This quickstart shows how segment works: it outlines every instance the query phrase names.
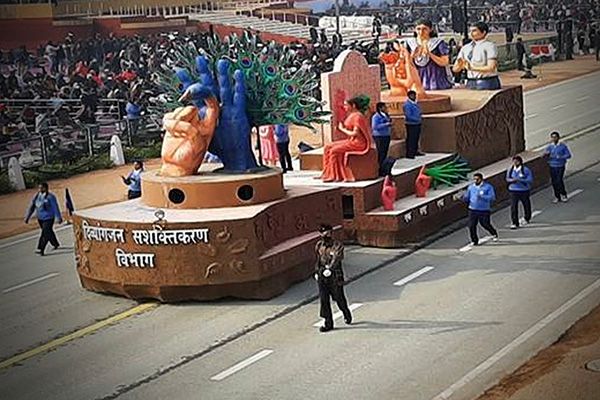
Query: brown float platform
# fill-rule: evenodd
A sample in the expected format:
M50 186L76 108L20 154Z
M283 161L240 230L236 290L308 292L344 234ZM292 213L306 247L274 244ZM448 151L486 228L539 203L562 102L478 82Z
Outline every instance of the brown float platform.
M288 172L284 177L284 185L288 188L303 186L338 187L341 191L343 215L344 239L350 243L357 243L358 219L369 211L380 207L381 203L380 197L383 186L383 178L353 182L339 182L325 183L317 179L320 175L320 171L306 171ZM397 187L397 199L412 195L414 191L414 183L422 166L428 166L449 161L454 157L450 154L442 153L432 153L412 160L404 158L397 160L392 169L392 175Z
M525 150L523 100L522 86L508 86L499 90L493 91L479 91L464 89L455 89L441 92L451 94L453 107L452 112L425 115L423 119L421 142L421 148L426 152L441 152L458 153L469 161L473 168L479 168L519 153Z
M470 182L466 182L450 187L442 187L437 190L430 190L425 198L417 198L414 194L401 198L394 203L395 209L391 211L386 211L379 207L357 216L353 219L352 224L355 228L355 243L366 246L389 248L401 247L410 244L416 243L437 232L442 228L466 216L467 208L462 199L464 191ZM506 171L512 163L512 158L507 158L477 170L483 173L487 181L491 183L495 188L497 198L496 204L508 198L509 194L505 179ZM533 186L534 190L549 183L549 170L541 153L525 152L520 154L523 158L525 163L532 171L535 178ZM344 219L344 226L349 226L349 221Z
M422 113L426 114L447 112L452 110L451 96L448 94L430 91L431 92L427 92L427 98L418 98L418 103L421 108ZM381 101L386 103L390 116L404 116L403 108L404 104L407 100L406 96L400 96L392 95L388 89L387 91L382 91L381 96Z
M162 209L162 220L157 220L157 208L146 205L139 199L94 208L77 212L74 217L74 223L77 269L82 285L91 290L117 294L136 299L152 298L167 302L187 300L207 300L228 297L252 299L267 299L284 292L287 287L312 275L314 268L314 246L318 238L318 226L323 223L340 226L342 222L341 196L338 188L295 187L286 191L285 197L271 202L255 205L196 210Z
M157 171L150 171L144 174L142 182L142 202L150 207L181 209L197 209L241 206L264 203L282 198L285 194L283 187L282 174L280 170L267 168L252 173L242 174L219 173L209 170L216 167L210 164L203 167L198 175L179 177L164 177L159 175Z

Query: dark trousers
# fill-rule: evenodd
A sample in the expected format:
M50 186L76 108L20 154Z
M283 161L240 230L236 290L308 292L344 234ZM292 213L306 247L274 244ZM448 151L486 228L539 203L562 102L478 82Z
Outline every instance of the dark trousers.
M289 151L289 141L280 143L276 143L277 148L279 156L281 167L284 172L293 170L292 161L291 155Z
M518 52L517 55L517 69L520 70L524 70L523 58L524 54L525 53Z
M387 156L389 149L391 138L390 136L374 136L374 139L377 151L378 157L378 161L380 176L382 175L382 165Z
M565 187L564 180L565 167L550 167L550 172L552 185L554 190L554 194L556 198L560 200L562 196L567 196L567 192Z
M347 300L345 296L343 285L320 277L318 281L320 304L320 316L325 319L325 326L330 328L333 327L333 318L330 300L332 297L336 302L345 319L347 319L351 316L351 312L348 306Z
M414 158L418 152L420 136L421 132L421 124L415 125L406 125L406 158Z
M50 219L48 220L38 220L39 225L41 229L40 237L38 243L38 250L44 251L48 242L50 242L53 247L58 247L59 243L53 230L54 219Z
M524 218L528 223L531 219L531 212L530 191L510 191L511 205L511 218L512 224L519 226L519 214L518 207L520 201L523 204L524 212Z
M128 198L129 200L134 199L141 197L141 192L139 191L135 191L129 190L128 193Z
M479 224L493 236L497 236L497 231L491 224L491 211L485 211L469 210L469 229L471 241L476 244L478 244L479 240L477 233L477 225Z

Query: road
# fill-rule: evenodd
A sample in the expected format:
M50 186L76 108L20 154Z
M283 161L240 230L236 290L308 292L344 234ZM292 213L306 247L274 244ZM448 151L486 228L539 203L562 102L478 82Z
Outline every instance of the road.
M314 282L308 281L294 286L283 295L266 302L230 301L198 304L162 305L95 330L93 334L84 336L0 370L1 398L32 399L171 398L175 399L268 398L314 398L318 397L432 399L440 393L455 393L447 398L471 398L561 334L567 327L600 301L600 249L600 205L595 201L600 193L599 166L583 169L600 159L600 130L575 138L569 143L576 156L569 171L581 171L567 180L570 191L578 193L568 205L552 206L547 189L534 196L535 224L515 232L507 230L508 216L506 209L495 213L494 220L501 229L502 241L461 252L467 240L463 228L415 252L408 249L387 250L349 247L344 269L351 278L375 269L348 285L349 300L355 304L355 324L322 336L315 328L317 309ZM80 289L74 269L70 229L58 233L64 249L41 259L31 253L36 241L25 235L0 242L2 280L0 310L0 357L1 361L65 335L136 307L137 303L117 297L94 294ZM554 128L568 134L600 122L598 109L600 74L596 74L526 94L528 149L540 146ZM575 101L589 95L589 101Z

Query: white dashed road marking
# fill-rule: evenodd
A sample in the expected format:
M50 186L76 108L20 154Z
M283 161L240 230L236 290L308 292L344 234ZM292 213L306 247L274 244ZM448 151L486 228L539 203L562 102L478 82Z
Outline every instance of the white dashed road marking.
M46 275L30 280L14 286L7 288L2 291L3 294L5 294L24 288L43 281L50 279L59 275L59 273L51 273Z
M431 266L427 266L417 271L394 283L393 285L398 286L402 286L417 278L426 273L434 269L435 268Z
M362 303L354 303L350 305L349 306L350 311L353 311L357 309L363 305ZM339 311L333 314L333 319L334 321L342 317L343 315L341 311ZM315 323L314 322L313 327L318 327L322 326L323 321L319 321Z
M266 357L273 353L273 350L268 349L264 349L248 358L242 361L214 376L209 379L215 381L221 381L237 372Z

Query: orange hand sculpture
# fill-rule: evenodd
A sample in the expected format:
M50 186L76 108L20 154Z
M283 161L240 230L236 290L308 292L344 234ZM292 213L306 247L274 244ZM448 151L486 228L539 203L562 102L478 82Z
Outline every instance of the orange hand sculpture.
M212 138L216 127L220 109L216 97L210 97L205 100L206 110L205 117L201 120L198 115L198 109L193 106L180 107L164 116L163 121L163 126L166 131L161 150L162 165L160 171L160 175L176 177L192 175L198 171Z
M390 176L386 176L381 193L381 198L384 211L389 211L394 210L394 203L396 199L397 194L397 190L396 185L392 178Z
M396 45L394 52L380 54L379 59L384 65L386 78L390 86L392 96L405 96L409 90L413 90L417 92L418 98L422 99L427 97L417 70L412 61L410 53L404 46Z

